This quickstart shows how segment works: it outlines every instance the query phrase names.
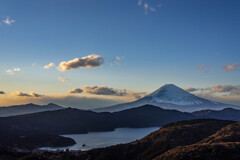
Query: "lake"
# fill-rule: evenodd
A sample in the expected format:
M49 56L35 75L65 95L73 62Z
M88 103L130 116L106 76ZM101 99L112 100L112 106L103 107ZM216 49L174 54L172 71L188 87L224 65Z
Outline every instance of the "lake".
M39 149L43 150L48 150L55 151L58 149L66 149L68 148L73 151L76 150L81 150L83 151L95 148L101 148L119 144L131 142L142 138L154 131L159 129L159 127L152 127L148 128L118 128L114 130L116 131L100 132L90 132L87 134L79 134L61 135L65 137L70 137L76 141L76 144L72 146L64 147L59 147L55 148L51 147L45 147ZM85 144L84 148L83 144Z

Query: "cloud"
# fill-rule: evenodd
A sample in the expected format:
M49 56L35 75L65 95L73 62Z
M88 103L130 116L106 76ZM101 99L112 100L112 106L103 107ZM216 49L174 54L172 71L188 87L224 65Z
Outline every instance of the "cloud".
M4 91L0 91L0 95L2 94L6 94L5 93Z
M201 70L207 73L209 72L208 66L207 68L204 64L197 66L197 69Z
M139 99L143 97L148 93L146 92L137 92L129 91L128 94L129 96L135 98L135 99Z
M199 69L205 70L203 69L205 69L205 65L200 65L196 67Z
M79 59L80 58L76 58L67 62L64 61L59 64L58 68L60 71L64 71L71 70L79 68L89 68L98 67L102 65L103 65L104 61L103 57L99 55L90 55L83 57Z
M240 96L238 95L219 95L205 94L199 93L195 95L197 95L197 96L208 99L210 100L219 102L228 104L239 105L240 107Z
M212 93L217 93L217 92L221 93L225 93L227 92L231 95L240 95L240 88L239 86L227 85L216 85L212 87L211 92Z
M223 68L227 71L234 71L238 70L239 67L240 69L240 64L238 63L239 64L234 64L224 65Z
M12 19L11 19L8 17L7 17L3 20L2 21L2 22L8 25L10 25L16 21Z
M14 68L13 71L18 72L16 71L21 71L21 69L19 68Z
M190 87L188 88L183 89L188 92L194 92L199 90L200 89Z
M12 75L14 74L13 70L8 70L5 72L9 74Z
M44 69L50 69L50 68L55 66L55 64L53 63L49 63L49 64L44 66Z
M84 93L94 95L112 96L125 97L130 97L136 99L138 99L142 97L148 93L144 92L137 92L129 91L125 89L120 89L112 88L105 86L84 86L80 89L81 88L76 88L69 91L68 93Z
M121 57L117 56L116 58L115 56L115 60L121 60Z
M240 86L228 85L215 85L215 86L199 88L194 88L190 87L185 89L185 90L190 92L194 92L195 95L205 98L215 101L232 104L239 105L240 105Z
M211 90L212 93L219 92L228 92L235 88L237 88L231 85L222 85L224 86L220 85L216 85L212 87L212 92Z
M139 7L140 6L142 5L142 1L144 0L139 0L138 3Z
M118 57L115 57L112 61L110 65L113 66L115 64L120 65L120 61L124 58L122 57L116 56Z
M106 95L121 96L126 96L127 94L125 89L121 90L116 89L107 87L105 86L85 86L83 87L84 93L99 95Z
M22 70L19 68L15 68L13 69L8 70L5 72L11 75L12 75L16 72L18 72Z
M69 79L68 78L64 78L61 74L58 78L58 80L64 83L69 81Z
M18 91L14 93L11 93L15 96L24 97L35 97L36 98L44 96L33 92L28 93L24 92L20 92Z
M82 93L83 91L83 90L79 88L74 88L76 89L73 89L67 92L71 94L72 93Z
M148 3L144 3L145 14L148 14L148 9L149 7Z
M238 96L239 95L240 97L240 86L226 85L214 85L216 86L201 88L196 88L188 87L190 88L185 88L186 91L191 92L195 92L200 91L202 95L203 94L212 95L216 94L223 93L226 95L224 96L229 95L234 95Z
M162 7L162 3L161 3L158 5L154 6L154 7L149 4L146 0L138 0L138 6L143 6L146 16L147 15L149 11L154 12L158 11L157 10L157 8L161 8Z

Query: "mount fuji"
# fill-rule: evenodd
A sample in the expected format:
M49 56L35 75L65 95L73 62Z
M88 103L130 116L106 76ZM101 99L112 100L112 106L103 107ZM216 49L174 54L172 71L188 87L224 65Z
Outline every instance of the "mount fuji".
M149 104L160 107L164 109L173 109L186 112L190 112L208 109L217 110L223 109L226 108L231 108L240 109L240 106L231 105L208 100L194 95L180 88L173 84L167 84L150 94L138 100L133 102L120 104L108 107L96 109L92 111L99 112L115 112L138 107Z

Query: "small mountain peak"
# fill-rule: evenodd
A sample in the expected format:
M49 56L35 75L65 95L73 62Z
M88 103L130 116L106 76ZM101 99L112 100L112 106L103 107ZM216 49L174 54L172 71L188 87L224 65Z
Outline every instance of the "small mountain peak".
M160 88L165 87L165 88L168 87L177 87L176 85L172 84L166 84L164 85ZM178 87L178 88L179 88L180 87Z
M59 106L56 104L52 103L48 103L47 106Z
M33 106L37 105L33 103L24 104L27 106L32 106L35 105Z

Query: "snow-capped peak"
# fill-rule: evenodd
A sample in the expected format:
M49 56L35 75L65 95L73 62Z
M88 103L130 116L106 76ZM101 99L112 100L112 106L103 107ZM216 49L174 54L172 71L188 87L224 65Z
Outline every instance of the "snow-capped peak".
M146 98L150 98L154 101L160 103L169 103L179 105L186 105L203 104L202 99L184 90L178 87L173 84L167 84L150 94L146 96Z

